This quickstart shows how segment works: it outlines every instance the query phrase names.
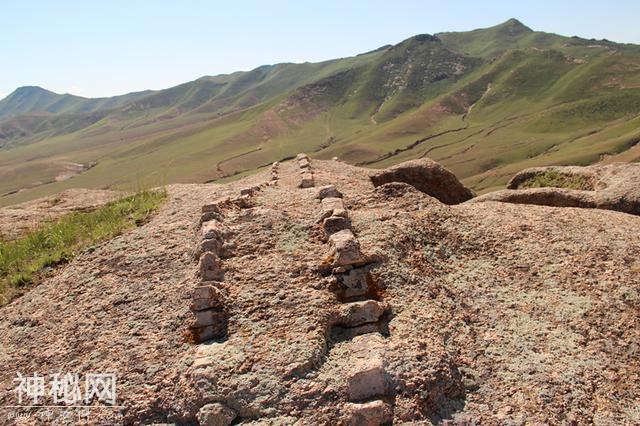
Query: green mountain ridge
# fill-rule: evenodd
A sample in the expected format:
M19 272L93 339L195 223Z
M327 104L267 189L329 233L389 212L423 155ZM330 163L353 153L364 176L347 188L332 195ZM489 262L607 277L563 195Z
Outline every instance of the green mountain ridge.
M25 86L17 89L8 96L0 101L0 119L7 117L30 113L50 113L55 114L92 112L120 107L133 100L148 96L153 92L147 91L130 93L125 95L103 98L86 98L69 94L58 94L37 86Z
M525 167L547 164L587 164L599 161L636 161L640 156L636 147L640 134L640 50L638 46L537 32L514 19L494 27L458 33L424 34L356 56L315 63L267 65L249 71L202 78L169 89L134 93L112 98L91 99L55 94L39 88L21 88L0 102L0 192L3 205L73 187L124 188L142 180L150 184L174 182L198 182L226 179L252 172L266 164L305 151L317 158L337 157L354 164L381 167L426 155L444 164L480 193L501 186L512 174ZM56 179L66 170L68 162L98 165L68 180Z

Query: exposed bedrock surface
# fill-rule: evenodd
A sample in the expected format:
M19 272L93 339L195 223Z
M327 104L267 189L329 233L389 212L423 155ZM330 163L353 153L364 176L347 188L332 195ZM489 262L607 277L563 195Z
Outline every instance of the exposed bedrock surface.
M0 406L16 405L13 380L17 373L116 372L118 379L118 411L123 417L114 421L111 410L92 410L92 422L124 424L174 423L237 424L439 424L447 420L460 424L638 424L640 325L640 217L609 210L566 208L491 202L448 205L404 182L392 182L373 187L367 170L336 162L311 159L314 187L300 188L300 162L288 161L261 173L227 185L169 185L167 202L150 222L82 253L29 293L0 309ZM202 343L194 343L187 332L194 321L209 325L223 314L224 332ZM221 253L203 272L216 276L204 282L198 265L202 252ZM324 208L347 215L327 228L319 218ZM359 249L337 257L336 241L343 250ZM25 424L36 424L34 419L20 419ZM221 199L216 208L202 209Z
M497 201L522 204L546 205L560 207L575 207L614 210L636 215L640 215L640 164L634 163L627 164L617 163L608 165L596 165L584 167L572 166L566 166L538 167L525 170L517 174L510 180L507 190L498 191L475 198L471 202Z
M474 197L473 191L465 187L457 178L454 174L436 162L426 158L404 162L386 169L371 172L370 178L375 187L392 182L399 182L406 183L446 204L457 204L468 200Z

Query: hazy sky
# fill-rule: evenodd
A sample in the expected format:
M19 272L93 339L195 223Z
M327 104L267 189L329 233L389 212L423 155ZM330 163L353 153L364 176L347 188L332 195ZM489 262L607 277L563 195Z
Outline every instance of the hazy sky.
M494 25L514 17L536 30L593 38L606 38L614 41L640 43L640 0L578 1L539 0L535 1L442 1L414 0L374 1L324 0L319 2L283 1L110 0L106 1L66 0L31 1L4 0L0 6L0 99L19 86L38 85L60 93L67 92L84 96L107 96L139 90L165 88L203 76L251 69L263 64L314 61L349 56L402 40L415 34L467 30Z

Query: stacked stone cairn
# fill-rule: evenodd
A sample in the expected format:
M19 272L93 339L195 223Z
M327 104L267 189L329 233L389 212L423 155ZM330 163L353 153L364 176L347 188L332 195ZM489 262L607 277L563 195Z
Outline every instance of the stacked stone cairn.
M296 157L300 170L301 174L301 180L298 186L301 188L309 188L314 187L314 182L313 171L312 171L310 158L304 153L299 153Z
M279 179L279 171L280 163L276 161L276 162L273 163L271 167L271 181L274 185Z

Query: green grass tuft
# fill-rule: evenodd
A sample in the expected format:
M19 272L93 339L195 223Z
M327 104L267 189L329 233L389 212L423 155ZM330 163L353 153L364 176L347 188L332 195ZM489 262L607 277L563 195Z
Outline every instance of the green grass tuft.
M535 176L521 183L518 187L518 189L551 187L581 190L593 190L593 182L589 177L581 175L564 174L556 171L550 170Z
M7 303L21 293L20 288L33 284L37 279L38 274L47 268L69 261L78 253L95 243L114 237L127 229L145 223L166 197L166 191L150 191L144 190L125 198L111 202L100 208L91 212L77 212L66 215L54 222L46 224L13 241L0 243L0 306Z

